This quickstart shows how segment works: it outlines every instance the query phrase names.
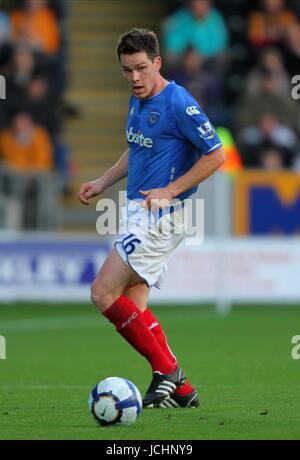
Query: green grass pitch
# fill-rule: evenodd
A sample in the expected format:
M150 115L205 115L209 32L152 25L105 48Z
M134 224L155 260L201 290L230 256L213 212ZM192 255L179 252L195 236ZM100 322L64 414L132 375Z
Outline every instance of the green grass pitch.
M138 421L132 426L99 427L90 416L87 405L89 390L100 380L109 376L125 377L133 381L143 394L150 382L151 372L148 363L133 350L114 330L113 326L89 305L0 305L0 334L6 337L7 360L0 360L0 439L84 439L129 440L149 439L163 440L232 439L300 439L300 360L292 360L292 336L300 334L300 309L292 307L244 307L234 308L231 314L225 317L219 316L212 307L165 307L153 309L166 331L171 346L192 383L197 386L201 399L201 407L197 409L149 409L143 411Z

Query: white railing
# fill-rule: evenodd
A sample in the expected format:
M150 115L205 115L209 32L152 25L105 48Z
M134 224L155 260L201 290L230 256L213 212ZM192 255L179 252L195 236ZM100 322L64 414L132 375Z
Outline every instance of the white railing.
M22 231L23 229L40 230L55 230L60 222L61 210L59 204L59 196L58 181L56 175L51 173L31 173L19 172L0 165L0 229L5 230L17 230Z

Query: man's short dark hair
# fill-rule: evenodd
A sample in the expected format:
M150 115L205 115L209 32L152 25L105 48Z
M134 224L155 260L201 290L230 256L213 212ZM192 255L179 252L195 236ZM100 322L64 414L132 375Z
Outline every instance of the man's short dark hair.
M155 57L159 56L159 45L158 40L156 34L152 31L147 29L141 28L132 28L131 30L121 35L118 41L117 46L117 55L120 62L120 54L132 54L145 51L148 57L153 61Z

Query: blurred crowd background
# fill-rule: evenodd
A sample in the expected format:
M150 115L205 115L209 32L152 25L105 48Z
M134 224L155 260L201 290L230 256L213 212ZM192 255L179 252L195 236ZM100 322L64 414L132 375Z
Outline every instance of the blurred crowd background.
M67 70L67 36L65 25L67 14L68 2L59 0L0 0L0 73L6 79L6 98L0 102L0 155L1 191L3 199L16 198L24 212L20 222L15 222L16 227L33 228L38 227L38 217L34 206L43 190L43 182L48 177L50 186L45 192L52 194L55 200L58 195L52 191L58 187L58 194L68 193L69 156L70 152L63 140L63 130L65 118L74 116L75 108L65 102L64 95L68 83Z
M164 51L168 66L168 74L178 82L187 87L200 103L216 126L224 126L233 134L242 164L246 168L259 168L275 170L283 168L299 169L299 159L300 107L291 95L291 78L300 73L300 2L280 0L237 1L190 0L185 2L169 2L172 11L163 24L162 31Z
M73 216L78 214L74 198L76 190L81 180L93 179L116 161L122 149L109 156L113 146L112 139L101 141L99 131L105 131L110 110L115 136L125 145L123 134L128 99L125 86L116 93L114 81L121 78L113 49L119 34L131 26L152 27L159 34L164 62L163 75L186 87L195 97L217 128L227 153L227 162L223 170L233 173L252 168L271 171L287 170L300 173L300 102L292 97L292 78L300 73L300 0L169 0L155 1L143 8L135 0L89 1L74 0L0 0L0 74L6 78L6 99L0 102L0 202L10 202L10 219L3 220L2 226L28 229L57 227L58 208L52 207L53 215L46 226L47 217L34 210L40 196L44 196L39 209L47 207L46 215L50 215L51 203L59 203L63 214L74 208ZM112 70L105 74L98 61L113 62ZM76 64L78 53L83 61L76 81ZM71 88L81 79L82 88L72 96ZM88 111L94 109L94 122L88 121ZM97 163L103 154L103 160L100 167ZM76 49L75 60L70 48ZM116 28L111 27L116 17ZM92 66L88 69L87 56Z

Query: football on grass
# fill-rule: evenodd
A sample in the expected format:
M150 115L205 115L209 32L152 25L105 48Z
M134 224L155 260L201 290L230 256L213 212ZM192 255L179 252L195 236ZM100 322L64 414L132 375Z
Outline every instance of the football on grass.
M90 410L94 418L100 425L105 426L116 424L122 424L129 425L135 422L141 413L142 407L142 399L138 388L130 381L124 378L114 377L108 377L95 385L90 394L88 402Z

